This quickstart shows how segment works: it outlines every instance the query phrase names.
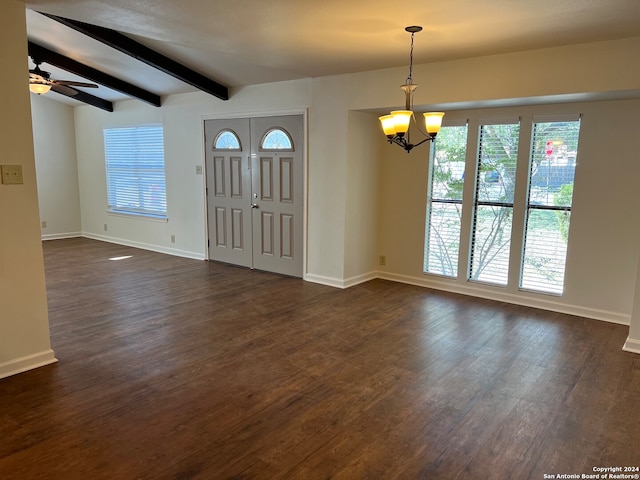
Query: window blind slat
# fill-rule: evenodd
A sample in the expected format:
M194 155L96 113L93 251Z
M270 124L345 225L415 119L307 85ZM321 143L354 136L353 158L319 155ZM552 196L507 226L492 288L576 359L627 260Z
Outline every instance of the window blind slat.
M526 227L520 288L554 294L562 294L564 286L564 278L574 181L580 126L580 121L573 116L573 121L564 119L534 123L533 128Z
M467 127L466 122L462 125L442 127L435 143L431 148L429 176L427 211L423 268L423 272L453 277L457 276L459 253L463 190L467 141Z
M104 133L108 204L108 208L110 212L144 215L166 218L167 210L163 134L163 129L161 125L148 125L132 127L105 129Z
M494 123L481 125L480 130L477 164L475 204L472 237L470 271L470 279L500 285L508 285L509 257L517 163L520 123L508 123L506 118L504 121L493 120Z

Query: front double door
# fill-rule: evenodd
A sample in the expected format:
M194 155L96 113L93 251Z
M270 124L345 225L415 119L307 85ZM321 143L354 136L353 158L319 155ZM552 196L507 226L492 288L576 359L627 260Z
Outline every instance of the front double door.
M303 160L303 115L283 116L205 121L206 167L208 218L209 258L215 260L262 270L300 277L303 273Z

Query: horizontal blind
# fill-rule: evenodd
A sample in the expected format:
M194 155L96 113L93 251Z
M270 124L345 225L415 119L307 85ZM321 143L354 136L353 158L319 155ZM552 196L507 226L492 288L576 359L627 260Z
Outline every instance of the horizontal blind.
M166 218L167 212L163 132L162 125L145 125L132 127L104 129L104 134L108 203L108 210L116 213L133 214Z
M563 290L567 248L571 211L580 126L580 121L574 118L556 121L537 121L533 126L531 157L529 177L529 190L525 239L520 288L555 294L562 294Z
M511 124L505 119L481 125L480 129L477 162L476 185L470 271L470 279L500 285L506 285L508 281L509 257L518 150L520 125L517 119L511 119Z
M460 239L463 192L467 138L466 120L462 125L442 127L440 132L431 151L430 160L425 243L423 272L454 277L457 276Z

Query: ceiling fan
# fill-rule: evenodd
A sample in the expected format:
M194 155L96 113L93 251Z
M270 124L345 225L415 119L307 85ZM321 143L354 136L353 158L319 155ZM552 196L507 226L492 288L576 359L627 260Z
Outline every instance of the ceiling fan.
M78 82L74 81L56 80L50 78L51 73L40 69L40 65L42 61L32 58L36 68L29 70L29 87L31 91L39 95L46 93L50 90L52 90L67 96L77 95L80 92L72 87L98 88L98 85L92 83Z

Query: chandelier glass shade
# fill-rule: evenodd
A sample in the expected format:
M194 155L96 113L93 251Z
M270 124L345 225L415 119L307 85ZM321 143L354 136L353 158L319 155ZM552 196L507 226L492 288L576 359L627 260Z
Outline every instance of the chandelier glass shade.
M409 74L406 83L400 87L405 93L405 110L398 110L390 112L390 114L379 117L384 134L386 135L389 143L394 143L400 146L409 152L415 147L427 141L433 141L440 130L444 112L431 112L423 113L424 121L422 134L426 137L415 144L411 143L409 130L411 126L412 120L418 130L422 127L417 122L413 110L413 94L418 85L414 84L412 80L414 35L423 29L419 26L409 26L404 29L411 34L411 42Z

